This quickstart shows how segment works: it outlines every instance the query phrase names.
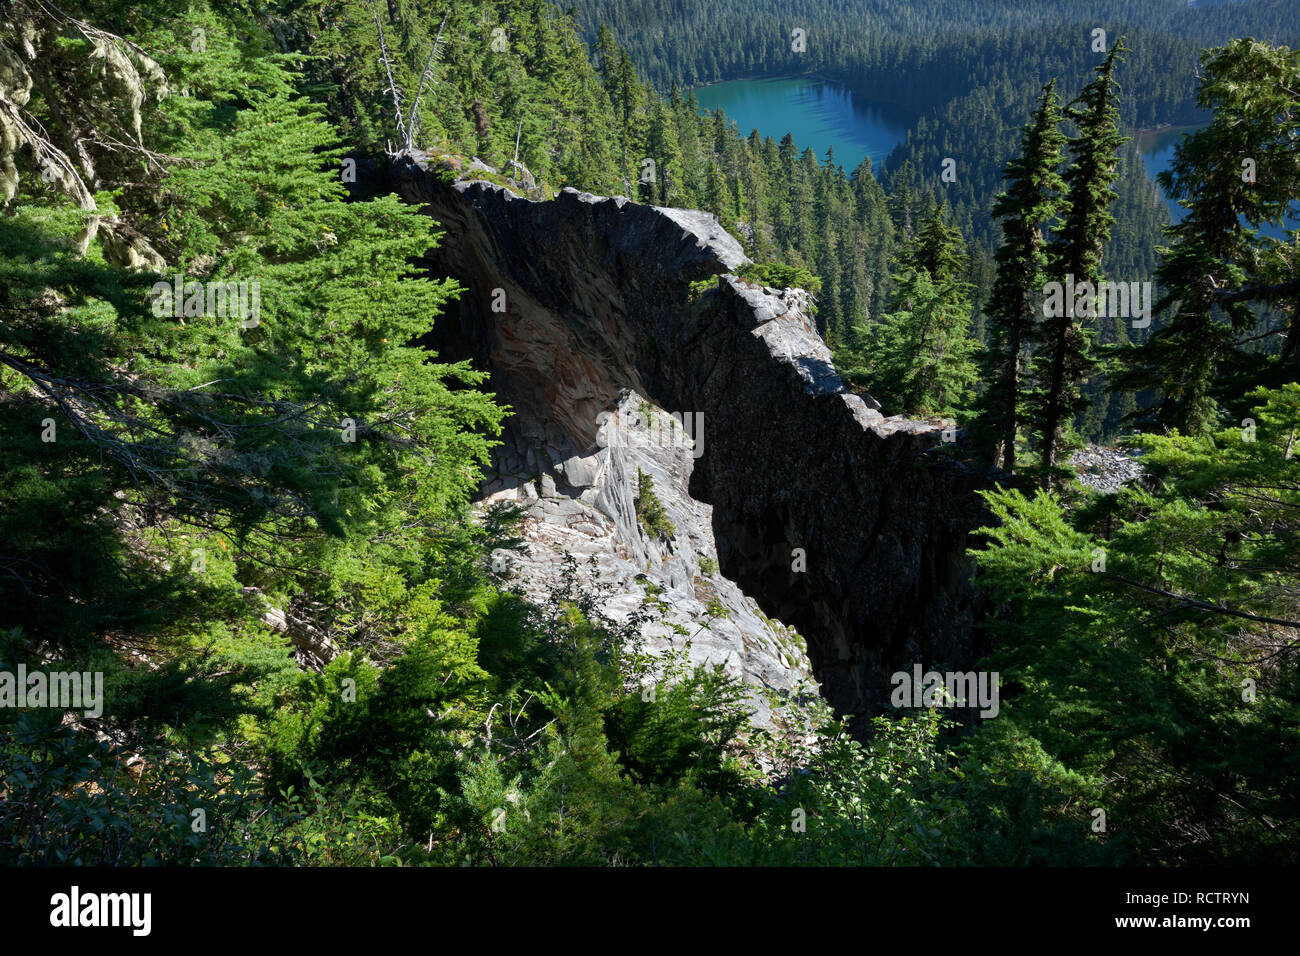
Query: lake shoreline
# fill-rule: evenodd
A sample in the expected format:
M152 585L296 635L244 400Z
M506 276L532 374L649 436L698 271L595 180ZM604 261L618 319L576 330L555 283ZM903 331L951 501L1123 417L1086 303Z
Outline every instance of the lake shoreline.
M774 74L761 73L753 75L731 77L698 84L687 88L689 92L735 82L750 82L766 80L796 80L801 79L814 80L835 86L846 92L852 97L856 96L855 90L848 83L817 73L804 73ZM873 96L868 98L871 102L881 104L895 110L919 116L914 107L891 100Z
M763 74L750 78L728 79L691 88L690 97L702 115L708 115L719 109L744 137L757 130L761 137L779 140L789 134L802 151L810 150L819 158L832 148L837 162L847 170L855 169L868 158L873 170L883 168L890 155L905 141L918 117L885 100L864 99L850 87L816 71L779 76Z
M856 96L856 92L848 83L817 73L782 73L778 74L759 73L713 80L687 87L687 96L696 91L734 82L774 81L806 79L831 84L845 91L851 96ZM1204 127L1204 122L1179 121L1140 128L1133 131L1133 140L1139 144L1139 150L1146 151L1143 141L1165 133L1174 132L1194 131ZM873 96L870 101L899 111L920 115L913 106Z
M1150 152L1153 145L1153 140L1162 135L1175 132L1188 132L1198 130L1205 126L1200 123L1170 123L1134 130L1133 139L1139 151L1145 153Z
M838 82L816 73L808 74L804 73L788 74L764 74L745 76L738 76L701 83L688 88L691 91L707 88L733 82L767 80L811 79L826 82L836 83Z

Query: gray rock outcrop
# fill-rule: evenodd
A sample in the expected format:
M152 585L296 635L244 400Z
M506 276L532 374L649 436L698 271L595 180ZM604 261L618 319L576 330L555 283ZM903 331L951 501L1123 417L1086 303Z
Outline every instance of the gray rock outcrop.
M797 695L814 687L803 639L792 629L768 618L737 584L719 573L711 506L690 496L688 489L695 462L690 436L671 416L628 389L598 428L596 447L589 456L567 455L571 449L540 444L528 446L540 471L538 481L524 480L505 464L511 454L498 456L498 468L484 485L483 507L505 501L526 508L520 531L528 546L525 554L504 550L494 553L493 562L511 587L540 604L562 582L566 555L576 559L583 587L597 597L596 606L605 617L621 623L638 613L647 620L640 626L645 651L660 657L673 649L684 653L692 663L718 665L753 689L751 700L757 723L767 724L771 705L763 689ZM639 520L637 501L643 474L673 531L671 535L657 533Z
M1126 484L1140 477L1144 472L1143 466L1131 455L1119 449L1091 444L1074 451L1071 457L1071 463L1077 471L1079 483L1105 495L1118 493Z
M914 665L969 667L975 656L965 539L981 518L974 474L951 454L952 423L888 417L873 402L846 390L811 319L807 292L758 287L733 274L747 261L739 244L707 213L653 207L566 189L554 201L531 201L489 182L446 182L415 155L400 156L389 171L389 187L440 221L446 234L426 262L434 274L455 276L466 288L455 314L441 319L431 344L446 358L470 357L492 374L491 389L516 410L484 491L485 501L503 495L529 503L536 568L519 570L538 589L564 550L590 555L638 602L646 589L626 584L640 573L675 596L672 611L693 631L713 600L726 616L715 615L697 653L729 664L750 683L792 687L804 673L789 627L804 637L812 671L839 712L868 715L887 706L890 674ZM602 445L602 429L643 402L652 414L668 410L703 428L689 449L629 449ZM637 523L631 498L639 469L651 474L678 534L669 541L656 540ZM716 558L719 574L701 574L700 560Z

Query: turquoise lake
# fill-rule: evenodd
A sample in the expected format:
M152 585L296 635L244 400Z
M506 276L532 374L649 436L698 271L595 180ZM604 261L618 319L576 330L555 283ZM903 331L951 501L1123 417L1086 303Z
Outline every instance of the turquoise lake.
M748 136L752 129L778 140L791 132L799 149L812 148L820 161L824 161L827 148L833 148L836 163L850 173L866 157L871 157L873 169L879 169L887 155L904 139L913 116L887 104L857 101L844 88L818 79L805 77L737 80L696 88L695 94L703 112L722 108L728 117L736 121L742 135Z
M1154 181L1158 174L1168 169L1173 159L1175 149L1184 136L1204 127L1197 126L1144 132L1138 136L1138 143L1143 162L1150 178ZM1167 197L1164 198L1174 221L1179 221L1185 216L1185 210Z
M828 147L833 147L837 162L850 172L868 155L877 171L890 152L905 139L914 114L883 102L857 101L847 89L813 77L738 79L694 89L702 111L709 112L720 108L737 123L742 135L748 136L752 129L778 140L790 132L800 150L810 147L822 161ZM1169 166L1176 145L1188 127L1145 133L1140 142L1143 158L1151 178Z

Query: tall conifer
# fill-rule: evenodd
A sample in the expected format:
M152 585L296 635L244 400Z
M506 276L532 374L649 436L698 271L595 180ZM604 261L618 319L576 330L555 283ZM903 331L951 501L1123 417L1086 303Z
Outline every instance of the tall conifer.
M1062 116L1054 80L1045 85L1034 119L1024 128L1020 155L1008 163L1004 175L1007 186L993 206L993 215L1001 220L1003 241L996 255L997 275L987 313L990 343L982 361L988 389L982 398L980 429L983 444L994 463L1013 473L1016 466L1016 442L1024 398L1024 352L1036 332L1048 264L1047 232L1055 225L1064 207L1065 183L1059 172L1066 137L1059 129Z
M1086 86L1065 113L1078 126L1079 134L1069 142L1073 163L1063 177L1067 186L1067 204L1061 232L1051 246L1053 279L1065 285L1071 276L1075 284L1100 281L1102 255L1115 219L1109 210L1117 194L1113 188L1119 161L1118 149L1126 139L1118 130L1118 88L1113 74L1124 45L1119 39L1096 71L1096 79ZM1035 361L1039 390L1036 400L1040 445L1040 462L1050 477L1060 455L1063 432L1083 403L1079 387L1093 372L1097 364L1090 347L1096 330L1088 325L1091 315L1077 315L1073 302L1066 302L1060 317L1048 317L1042 326L1043 346Z
M1171 242L1155 275L1166 293L1156 307L1172 314L1137 353L1124 380L1135 387L1160 389L1156 411L1159 424L1189 434L1204 434L1215 426L1215 404L1212 394L1217 370L1239 334L1252 327L1256 317L1247 299L1295 304L1294 284L1269 283L1268 254L1261 255L1256 226L1281 223L1300 186L1300 162L1296 161L1294 141L1300 131L1294 90L1300 87L1300 52L1268 47L1253 40L1239 40L1205 57L1205 74L1198 92L1198 104L1215 112L1211 124L1181 142L1170 170L1160 175L1162 185L1187 211L1186 218L1165 230ZM1283 359L1292 359L1288 378L1295 378L1297 335L1292 330L1283 349Z

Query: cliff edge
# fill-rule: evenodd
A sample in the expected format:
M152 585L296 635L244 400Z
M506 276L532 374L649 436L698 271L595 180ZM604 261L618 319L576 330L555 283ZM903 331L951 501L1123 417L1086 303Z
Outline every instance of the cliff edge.
M387 172L388 187L438 220L446 234L426 261L433 274L455 276L466 288L455 314L442 318L430 344L446 359L470 358L492 374L491 389L516 410L482 491L483 502L510 499L526 505L531 555L514 566L524 589L540 594L554 581L564 552L580 556L612 590L611 607L626 613L649 592L666 605L679 624L648 635L661 643L693 630L692 655L726 665L751 684L791 690L811 670L839 712L867 716L888 706L889 675L914 665L968 667L977 655L965 538L981 520L977 475L956 458L940 424L889 416L845 388L811 317L807 292L759 287L734 275L747 261L741 246L706 212L655 207L566 189L552 200L527 199L498 184L451 177L439 162L417 152L396 157ZM656 533L643 521L645 474L668 520Z

